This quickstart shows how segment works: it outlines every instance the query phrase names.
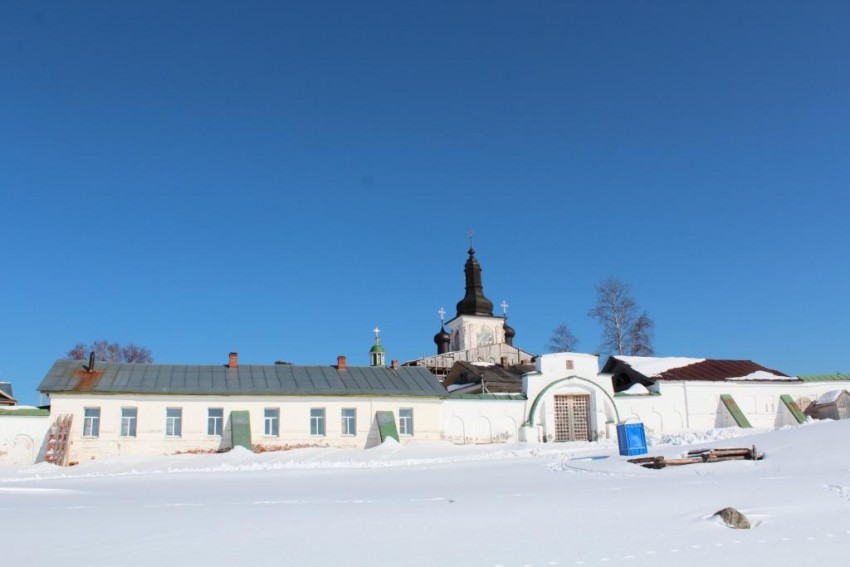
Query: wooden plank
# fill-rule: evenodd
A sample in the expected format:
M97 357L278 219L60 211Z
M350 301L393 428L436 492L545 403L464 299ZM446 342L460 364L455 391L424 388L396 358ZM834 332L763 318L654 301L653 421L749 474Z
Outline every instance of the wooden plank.
M679 466L683 465L700 463L704 462L702 458L680 458L678 459L665 459L665 463L669 466Z
M648 462L653 462L664 458L657 456L650 456L646 457L641 457L629 459L626 461L630 463L641 464Z
M73 416L70 414L61 414L51 426L49 432L47 450L45 456L45 461L60 466L67 466L70 452L70 432Z

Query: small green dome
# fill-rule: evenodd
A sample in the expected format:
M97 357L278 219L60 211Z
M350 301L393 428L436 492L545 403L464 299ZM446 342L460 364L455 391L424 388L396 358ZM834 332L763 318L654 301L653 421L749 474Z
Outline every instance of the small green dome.
M385 352L381 345L377 344L375 344L369 351L370 353Z

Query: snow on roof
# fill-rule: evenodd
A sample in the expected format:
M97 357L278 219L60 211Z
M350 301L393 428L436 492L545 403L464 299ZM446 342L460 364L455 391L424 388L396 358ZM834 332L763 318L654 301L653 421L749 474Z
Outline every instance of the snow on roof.
M490 362L478 361L473 361L469 363L475 366L488 367L495 366L495 363Z
M669 370L699 363L707 359L696 358L674 357L655 357L623 356L619 355L614 357L630 366L636 371L648 377L655 377Z
M618 394L631 395L645 395L650 393L648 389L644 385L640 383L636 383L624 391L618 392Z
M817 405L827 404L836 402L844 390L833 390L825 393L818 398L816 402Z
M733 381L763 380L798 381L798 377L783 376L760 370L744 376L738 377L730 377L726 380Z

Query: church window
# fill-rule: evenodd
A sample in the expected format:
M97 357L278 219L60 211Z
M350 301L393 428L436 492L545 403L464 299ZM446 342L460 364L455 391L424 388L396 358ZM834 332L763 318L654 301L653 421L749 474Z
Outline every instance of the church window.
M181 437L182 433L182 408L166 408L166 437Z
M264 435L268 437L279 437L279 428L280 412L279 408L265 408L264 413Z
M399 435L413 436L413 408L401 408L399 411Z
M100 407L96 407L94 408L84 408L83 437L89 437L94 438L99 437Z
M310 434L313 436L323 436L326 434L325 423L325 408L312 408L310 411Z
M121 410L121 425L120 436L125 437L136 437L137 427L137 408L133 407L123 407Z
M356 436L356 408L343 408L341 411L341 425L342 435L347 436Z
M223 408L208 408L208 423L207 434L211 436L221 436L223 432Z

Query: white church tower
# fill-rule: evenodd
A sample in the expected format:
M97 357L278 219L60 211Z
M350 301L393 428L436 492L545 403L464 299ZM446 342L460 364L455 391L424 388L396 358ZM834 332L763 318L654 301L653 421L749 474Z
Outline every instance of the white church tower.
M461 351L503 343L511 345L514 335L513 329L506 325L506 317L493 316L493 303L484 295L481 274L481 268L475 256L475 250L470 246L464 270L466 283L465 297L457 304L457 315L447 322L449 341L445 351ZM438 334L435 338L439 353L442 346L438 340L442 335ZM507 305L504 301L501 305L506 312Z

